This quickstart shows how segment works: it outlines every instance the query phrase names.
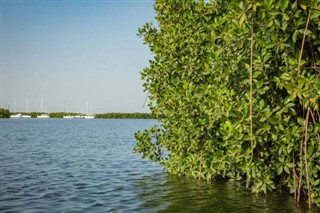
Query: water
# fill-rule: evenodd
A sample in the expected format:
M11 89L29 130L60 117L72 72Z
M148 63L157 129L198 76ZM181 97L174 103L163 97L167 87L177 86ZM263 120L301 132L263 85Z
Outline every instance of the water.
M135 144L134 135L136 131L148 128L155 124L156 120L101 120L97 119L89 120L75 120L53 119L42 120L36 119L0 119L1 130L0 135L1 144L0 161L0 212L142 212L274 212L308 212L305 204L298 208L290 196L284 195L271 195L257 197L236 184L223 182L208 183L186 178L168 175L164 173L162 167L147 160L142 160L140 155L133 154L133 148ZM320 209L314 209L310 212L318 212Z

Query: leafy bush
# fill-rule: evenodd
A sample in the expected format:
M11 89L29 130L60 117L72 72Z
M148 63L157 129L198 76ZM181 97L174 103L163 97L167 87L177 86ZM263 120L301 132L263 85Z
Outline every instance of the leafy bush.
M310 202L320 206L320 114L319 110L320 100L320 37L320 13L319 0L310 0L305 2L294 0L272 0L250 1L220 0L208 2L189 0L184 1L174 0L158 0L155 4L157 27L149 22L139 29L139 33L155 55L149 66L143 70L141 74L145 88L149 93L151 111L161 122L161 126L136 133L137 144L134 151L165 165L167 172L180 175L186 175L208 180L216 178L233 179L244 182L254 193L289 190L298 202L304 193Z

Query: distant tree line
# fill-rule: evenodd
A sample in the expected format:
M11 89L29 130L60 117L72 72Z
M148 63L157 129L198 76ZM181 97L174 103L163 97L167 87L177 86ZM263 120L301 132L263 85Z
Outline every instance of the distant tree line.
M153 119L154 117L149 113L106 113L102 114L97 114L96 113L95 118L104 119L110 118L123 119Z
M95 118L104 119L152 119L154 118L151 113L140 113L136 112L138 113L111 113L95 114ZM67 114L64 112L51 112L53 113L48 113L51 119L52 118L63 118L63 116L67 115L74 116L79 115L83 116L86 114L78 113L67 113ZM7 109L1 108L0 108L0 118L10 118L10 115L14 114ZM34 112L28 113L18 112L15 114L26 114L31 115L31 118L35 118L40 115L44 113L42 112Z

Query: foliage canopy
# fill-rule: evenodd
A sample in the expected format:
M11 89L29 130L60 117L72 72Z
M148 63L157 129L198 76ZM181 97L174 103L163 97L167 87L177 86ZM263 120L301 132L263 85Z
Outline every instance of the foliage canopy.
M298 202L303 194L307 195L310 208L312 202L320 207L320 114L319 110L320 100L320 8L319 0L298 1L294 0L245 0L241 1L229 0L218 0L209 2L189 0L157 0L154 6L156 13L157 27L149 22L139 29L139 33L154 54L149 66L142 71L141 75L150 99L149 106L153 114L161 121L161 125L135 134L137 141L134 151L165 165L167 172L180 175L187 175L202 179L213 179L219 178L239 180L256 193L278 190L290 190Z

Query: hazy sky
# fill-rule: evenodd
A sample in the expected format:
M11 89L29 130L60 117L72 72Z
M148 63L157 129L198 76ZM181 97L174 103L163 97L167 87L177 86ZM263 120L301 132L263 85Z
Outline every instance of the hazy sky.
M143 39L137 36L138 28L145 23L154 20L153 0L101 0L97 1L57 0L1 0L1 37L2 101L1 106L13 111L14 99L16 112L26 111L26 102L28 98L29 111L39 111L42 97L45 104L47 112L64 112L68 104L68 112L83 111L88 102L89 109L93 106L93 113L114 112L149 112L148 106L142 108L146 95L143 91L142 83L139 72L148 65L148 60L152 58L149 48L143 44Z

